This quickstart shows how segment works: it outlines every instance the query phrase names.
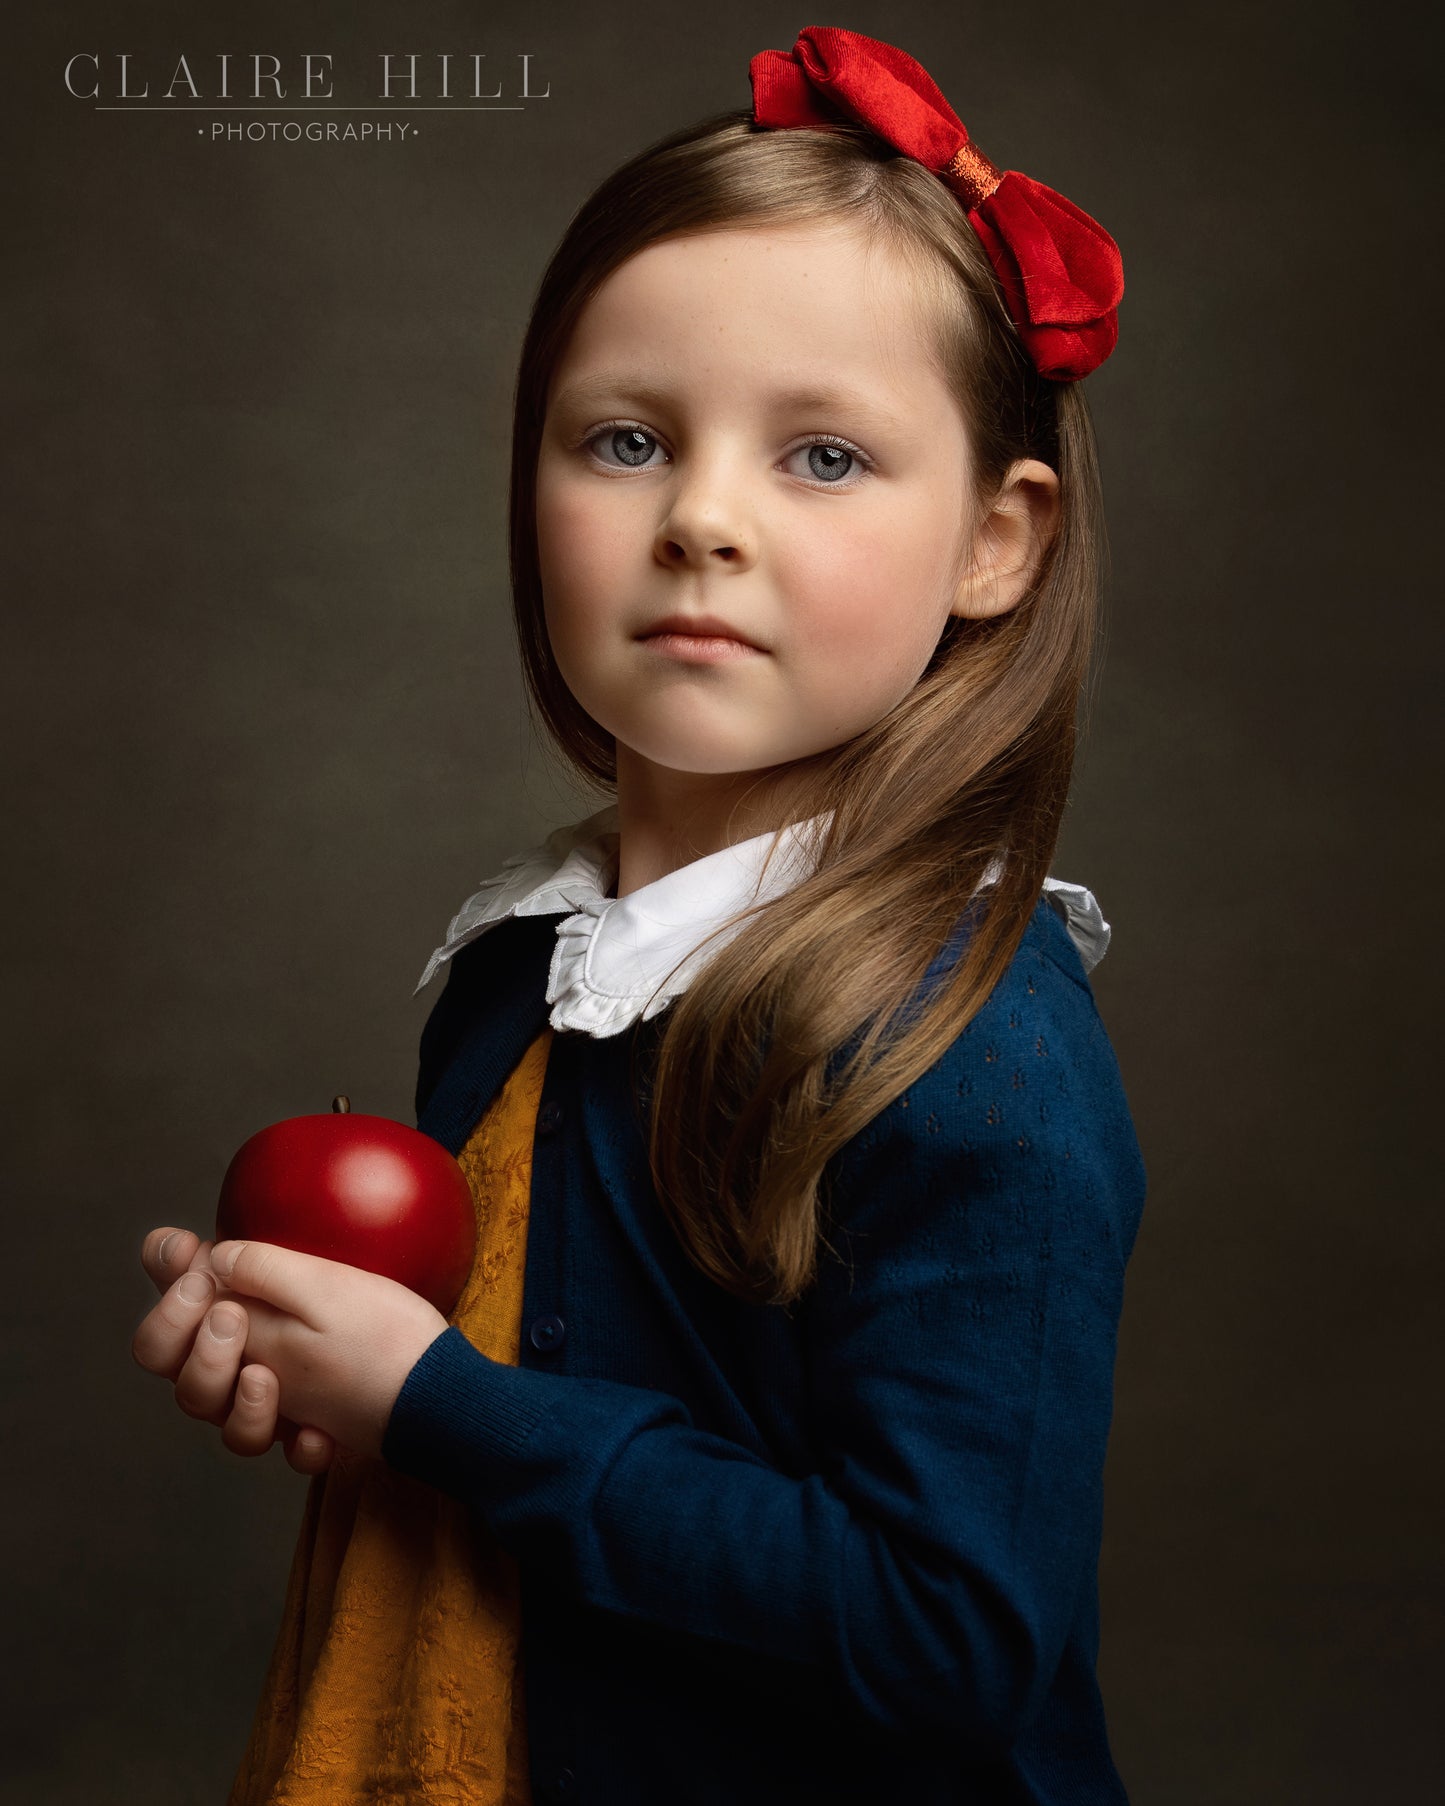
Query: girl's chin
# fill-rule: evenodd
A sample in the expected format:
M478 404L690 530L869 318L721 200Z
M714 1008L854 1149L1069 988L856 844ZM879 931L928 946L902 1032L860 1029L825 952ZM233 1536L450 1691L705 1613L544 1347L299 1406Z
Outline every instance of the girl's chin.
M769 755L768 749L735 741L701 742L696 734L688 736L629 735L625 731L615 734L619 772L636 773L652 771L678 777L721 777L746 776L788 761Z

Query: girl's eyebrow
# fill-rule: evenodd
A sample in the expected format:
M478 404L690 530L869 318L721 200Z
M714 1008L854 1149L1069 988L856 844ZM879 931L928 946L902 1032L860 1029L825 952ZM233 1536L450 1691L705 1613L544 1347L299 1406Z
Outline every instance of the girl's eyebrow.
M810 384L775 390L768 399L774 412L815 410L851 416L895 430L905 430L907 421L872 397L847 387ZM573 382L556 395L554 406L594 406L606 401L634 401L648 408L664 408L675 402L675 395L664 385L647 380L605 373Z

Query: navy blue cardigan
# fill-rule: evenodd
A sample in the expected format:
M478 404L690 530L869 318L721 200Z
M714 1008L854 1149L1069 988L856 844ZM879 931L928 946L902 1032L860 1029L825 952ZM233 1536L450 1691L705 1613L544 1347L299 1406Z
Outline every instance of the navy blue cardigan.
M536 1125L520 1365L491 1362L453 1326L437 1337L405 1379L382 1448L389 1464L460 1499L519 1561L531 1767L535 1798L613 1806L865 1806L1123 1802L1096 1679L1101 1491L1124 1272L1144 1203L1145 1173L1117 1066L1077 950L1043 894L1014 960L981 1012L939 1061L829 1164L830 1242L816 1286L790 1309L743 1303L705 1278L684 1256L656 1201L629 1071L636 1037L661 1034L661 1018L608 1038L556 1033ZM557 917L505 919L459 952L421 1037L417 1126L457 1153L547 1016L545 989Z

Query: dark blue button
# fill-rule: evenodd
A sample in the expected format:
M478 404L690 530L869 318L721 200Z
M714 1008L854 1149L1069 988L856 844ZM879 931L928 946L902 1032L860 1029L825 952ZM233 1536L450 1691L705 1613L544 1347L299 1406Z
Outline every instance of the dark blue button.
M570 1768L563 1768L554 1775L548 1793L553 1800L568 1801L577 1798L576 1776Z
M565 1337L565 1326L562 1319L555 1315L545 1315L534 1321L529 1332L532 1345L542 1351L551 1352L561 1347Z
M548 1100L541 1105L537 1118L537 1128L542 1134L554 1134L561 1124L563 1112L562 1105L554 1100Z

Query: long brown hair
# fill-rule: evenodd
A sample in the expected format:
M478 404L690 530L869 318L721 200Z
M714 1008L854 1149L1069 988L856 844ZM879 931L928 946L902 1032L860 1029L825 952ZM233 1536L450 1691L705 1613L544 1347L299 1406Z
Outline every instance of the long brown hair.
M625 260L663 238L750 225L848 220L904 256L932 304L940 365L970 427L980 511L1018 458L1039 457L1060 477L1059 520L1027 594L1011 609L987 619L952 617L916 687L873 727L807 765L789 794L793 822L827 814L809 874L779 897L738 913L743 925L664 1013L647 1080L650 1160L658 1197L690 1259L720 1286L750 1302L790 1305L814 1279L827 1214L826 1163L944 1053L986 1000L1018 948L1054 853L1074 760L1076 714L1094 649L1104 538L1094 439L1082 390L1041 379L1023 352L992 268L960 205L931 173L858 128L758 130L748 113L726 113L670 135L612 173L576 214L543 277L521 354L516 394L510 510L513 607L533 714L580 776L615 795L615 741L572 697L552 657L543 618L534 485L550 383L585 302ZM964 921L967 946L918 1010L919 986Z

